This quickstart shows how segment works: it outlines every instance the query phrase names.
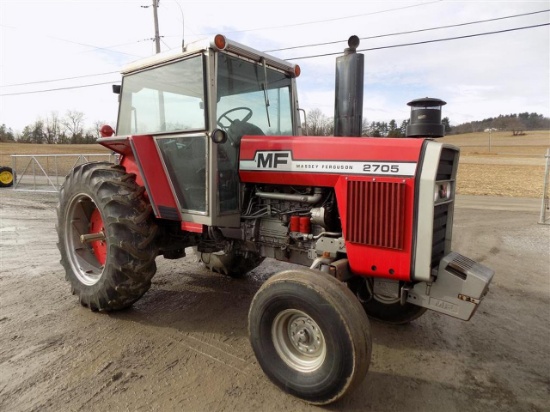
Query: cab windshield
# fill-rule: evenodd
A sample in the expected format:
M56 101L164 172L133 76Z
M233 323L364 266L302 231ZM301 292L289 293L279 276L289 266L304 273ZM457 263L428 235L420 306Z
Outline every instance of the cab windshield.
M218 126L224 128L237 146L241 137L246 134L251 135L263 134L268 135L292 135L293 131L290 88L291 80L288 75L260 64L255 64L220 53L218 59L217 118Z

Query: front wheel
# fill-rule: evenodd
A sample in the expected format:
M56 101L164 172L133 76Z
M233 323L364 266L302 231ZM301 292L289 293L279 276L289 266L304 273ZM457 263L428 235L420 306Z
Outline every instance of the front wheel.
M61 261L74 294L78 295L82 305L94 310L116 310L128 307L141 297L150 287L152 278L156 271L155 258L158 252L155 243L157 227L152 220L151 207L144 197L144 189L135 183L135 174L128 174L123 167L103 162L79 165L70 172L61 188L58 209L58 246L61 256Z
M351 292L342 283L322 272L303 269L284 271L272 277L262 286L253 299L249 313L249 328L250 340L257 359L264 372L275 384L285 391L310 403L322 405L336 401L356 387L364 378L368 370L371 354L371 341L369 320Z

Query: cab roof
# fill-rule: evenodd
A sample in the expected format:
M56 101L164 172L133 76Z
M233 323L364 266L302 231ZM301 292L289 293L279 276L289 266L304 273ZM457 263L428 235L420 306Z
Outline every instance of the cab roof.
M292 77L297 77L300 72L299 66L273 56L267 54L226 38L225 36L218 34L212 38L200 40L189 44L182 50L171 50L138 60L127 65L120 71L124 75L180 59L187 56L211 49L219 51L227 51L247 58L257 62L265 61L267 65L285 71Z

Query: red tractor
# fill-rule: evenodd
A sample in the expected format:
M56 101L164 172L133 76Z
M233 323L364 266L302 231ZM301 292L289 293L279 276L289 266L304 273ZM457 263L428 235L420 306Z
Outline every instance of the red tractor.
M194 247L206 268L234 277L244 276L267 257L305 266L280 272L265 282L254 297L249 312L249 337L258 361L267 376L283 390L313 404L327 404L338 399L358 385L366 375L372 352L368 317L395 324L411 322L429 309L465 320L470 319L488 290L494 271L450 250L459 149L432 139L444 135L440 120L442 100L426 99L411 102L412 116L407 138L360 138L362 99L362 55L355 53L356 40L337 62L335 137L302 136L295 80L300 72L299 67L217 35L211 42L191 44L182 52L154 56L125 68L121 86L113 86L120 102L116 134L107 126L99 143L120 154L119 164L90 163L74 167L61 188L58 215L59 249L66 276L81 304L95 311L111 311L129 307L150 288L158 254L168 259L183 258L187 247Z

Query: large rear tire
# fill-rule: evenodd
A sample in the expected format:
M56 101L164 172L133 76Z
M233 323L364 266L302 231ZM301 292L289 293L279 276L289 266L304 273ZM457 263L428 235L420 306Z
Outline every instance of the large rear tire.
M152 278L156 271L155 259L158 252L155 243L157 227L153 221L151 207L144 197L144 189L135 183L135 174L128 174L123 167L104 162L79 165L70 172L61 188L58 209L58 246L61 256L61 261L66 273L66 278L71 284L73 293L79 297L80 303L94 311L100 310L104 311L119 310L130 306L142 296L150 287Z
M310 403L322 405L336 401L360 384L367 373L371 356L371 341L369 321L357 300L344 284L322 272L305 269L284 271L267 280L254 297L249 312L249 331L251 343L257 359L264 372L281 389Z
M428 309L409 303L401 304L400 299L389 299L382 296L378 296L372 292L372 286L369 286L369 279L359 276L352 279L348 282L348 287L353 291L369 317L388 324L407 324L422 316Z
M232 253L227 254L222 251L221 252L205 253L200 252L199 255L200 262L208 269L214 272L226 275L235 278L242 278L249 272L258 266L264 261L264 257L249 252L246 256L238 254Z

